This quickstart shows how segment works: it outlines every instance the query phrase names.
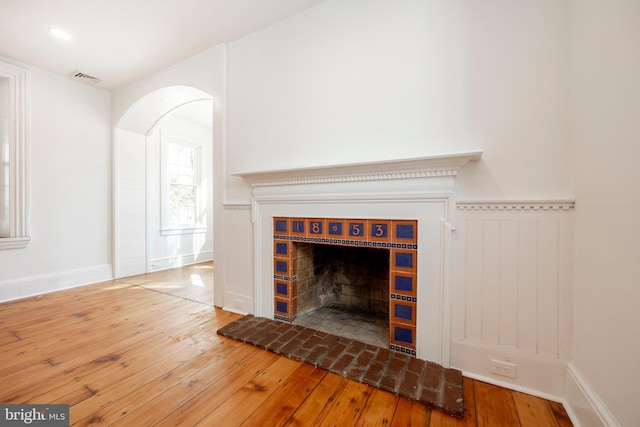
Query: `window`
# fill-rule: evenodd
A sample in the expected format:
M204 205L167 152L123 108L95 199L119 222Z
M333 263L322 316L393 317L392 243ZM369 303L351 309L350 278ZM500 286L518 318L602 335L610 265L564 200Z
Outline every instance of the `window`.
M201 206L200 183L200 148L198 144L172 138L163 141L163 200L163 219L162 234L179 234L203 231L200 221L199 211Z
M27 113L27 70L22 67L0 60L0 249L10 249L23 248L29 243L28 222L28 196L27 179L28 175L26 121Z

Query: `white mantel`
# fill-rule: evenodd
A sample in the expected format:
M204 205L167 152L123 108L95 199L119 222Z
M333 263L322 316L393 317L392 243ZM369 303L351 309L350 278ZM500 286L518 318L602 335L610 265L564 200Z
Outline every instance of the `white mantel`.
M253 187L252 212L254 227L254 287L255 315L273 319L273 311L273 217L336 218L393 219L409 219L418 221L418 266L417 357L449 366L450 327L451 235L455 210L455 190L454 179L458 170L470 161L478 160L482 154L481 150L461 153L451 153L434 156L373 162L332 165L305 168L233 173L248 180Z
M253 171L232 173L232 175L247 179L253 187L278 185L373 180L379 180L417 178L444 176L455 176L458 170L470 161L479 160L482 154L481 149L467 152L449 153L424 157L409 158L367 162L315 166L311 167L283 169L262 171Z

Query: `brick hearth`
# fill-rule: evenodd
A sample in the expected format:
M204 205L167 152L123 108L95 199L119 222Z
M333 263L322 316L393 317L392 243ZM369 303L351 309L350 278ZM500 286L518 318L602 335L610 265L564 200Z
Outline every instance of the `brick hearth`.
M257 346L280 355L327 370L342 376L422 403L428 406L440 409L461 419L464 413L462 381L462 373L458 370L445 368L434 363L421 360L402 353L382 348L297 325L248 315L218 330L218 334Z

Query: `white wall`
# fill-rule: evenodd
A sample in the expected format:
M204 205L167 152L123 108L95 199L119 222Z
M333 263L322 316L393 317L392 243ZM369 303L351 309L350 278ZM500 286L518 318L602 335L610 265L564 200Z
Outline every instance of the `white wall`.
M585 425L608 425L640 426L635 387L640 380L640 319L638 308L640 300L640 275L638 271L640 229L636 226L640 213L640 198L638 188L640 181L640 103L640 3L634 0L619 0L603 2L595 0L572 1L572 127L576 204L574 361L568 400ZM593 405L599 405L601 421L593 413Z
M464 171L459 180L463 198L566 198L572 196L566 116L566 3L549 0L521 3L498 0L481 1L355 0L326 2L306 12L228 45L229 79L228 124L228 168L232 172L417 156L481 148L485 150L482 161ZM229 200L246 202L249 192L238 179L230 179Z
M106 91L74 82L66 78L32 67L30 71L30 111L29 124L30 160L31 242L26 249L0 251L0 300L7 300L111 278L111 157L110 94Z

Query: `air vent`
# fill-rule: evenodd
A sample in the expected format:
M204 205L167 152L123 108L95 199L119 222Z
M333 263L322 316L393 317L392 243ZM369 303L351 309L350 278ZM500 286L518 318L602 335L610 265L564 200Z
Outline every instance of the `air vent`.
M97 84L101 82L101 79L81 72L77 71L71 74L71 75L74 80L76 80L81 81L86 83Z

